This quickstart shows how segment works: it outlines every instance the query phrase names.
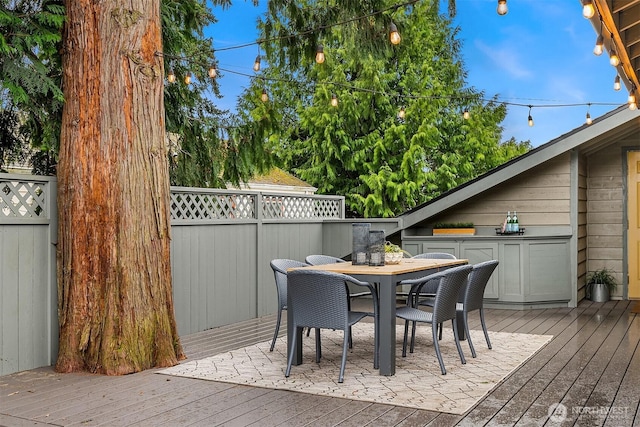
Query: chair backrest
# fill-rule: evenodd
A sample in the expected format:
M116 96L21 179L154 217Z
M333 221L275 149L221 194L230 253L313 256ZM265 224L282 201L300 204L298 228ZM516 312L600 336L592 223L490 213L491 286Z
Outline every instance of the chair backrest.
M486 286L492 274L498 265L499 261L495 260L482 262L474 265L472 270L468 277L466 288L463 301L465 309L467 312L479 309L483 307L483 297Z
M288 269L298 267L308 266L309 264L300 261L288 259L275 259L270 262L271 267L274 272L274 276L277 289L279 305L280 308L286 308L287 304L287 283Z
M454 255L448 253L440 252L427 252L429 253L424 253L413 256L412 258L427 259L456 259L458 258Z
M334 263L347 262L340 258L328 255L312 254L314 255L308 255L305 260L308 264L313 265L319 265L330 264Z
M461 265L463 266L454 267L441 272L441 277L437 289L433 309L433 323L440 323L455 318L456 314L456 307L460 290L466 285L468 276L474 267L470 265Z
M326 328L345 330L348 326L348 315L349 311L347 293L345 284L351 277L342 274L317 270L294 270L288 274L288 290L292 305L288 307L287 315L292 316L293 320L299 327Z

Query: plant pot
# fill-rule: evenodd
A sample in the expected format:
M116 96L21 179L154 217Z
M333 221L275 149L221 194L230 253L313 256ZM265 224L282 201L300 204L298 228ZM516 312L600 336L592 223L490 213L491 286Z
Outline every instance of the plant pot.
M438 229L433 229L433 235L475 235L475 228L440 228Z
M605 302L609 301L610 297L609 287L605 284L598 283L590 284L590 300L594 302Z

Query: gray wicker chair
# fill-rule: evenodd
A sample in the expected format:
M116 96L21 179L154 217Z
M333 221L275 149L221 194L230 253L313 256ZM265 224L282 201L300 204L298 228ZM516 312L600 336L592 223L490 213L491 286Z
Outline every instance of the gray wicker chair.
M458 258L454 255L448 253L442 252L429 252L425 253L422 253L414 256L411 258L426 259L456 259Z
M320 265L336 263L347 262L341 258L336 257L328 255L313 254L306 257L305 262L311 265Z
M437 335L438 324L448 320L452 320L454 338L462 364L466 363L459 341L456 322L456 305L461 288L465 285L468 275L473 267L469 265L455 267L417 279L405 280L400 283L411 286L410 294L405 307L396 308L396 316L405 320L405 325L402 356L406 358L406 350L408 338L408 331L409 323L413 322L410 352L413 352L415 340L415 322L431 323L434 347L440 366L442 374L447 374L442 358ZM434 305L432 312L424 311L417 307L414 294L419 293L424 285L432 286L435 281L437 285Z
M484 292L490 278L499 263L500 262L496 260L482 262L474 265L472 270L468 277L467 283L458 299L458 303L456 307L458 315L462 315L465 331L465 335L468 342L473 357L476 358L476 352L469 333L468 314L473 311L478 310L480 316L481 324L487 344L488 348L492 348L487 329L484 317L483 302ZM434 299L429 298L420 301L420 305L434 306ZM441 338L442 334L441 324L439 337Z
M293 338L289 344L289 357L285 376L289 377L296 347L296 341L300 333L300 329L305 327L314 328L324 328L338 330L342 330L344 334L342 359L339 377L339 383L343 382L351 326L369 315L365 312L349 311L347 293L345 284L350 283L368 288L373 291L373 286L366 282L362 282L350 276L342 274L317 270L293 270L288 275L288 291L291 302L288 311L289 321L292 322L294 332ZM378 369L378 334L377 297L376 293L372 291L375 312L374 319L374 368Z
M288 259L275 259L270 262L270 265L273 271L278 295L278 305L277 320L272 342L270 347L270 351L273 351L280 327L282 315L282 310L287 310L287 283L288 269L298 267L308 266L309 264L300 261Z
M426 252L412 256L412 258L421 259L457 259L456 256L449 253L441 252ZM414 296L421 298L427 298L435 296L435 286L423 286L423 290L420 294ZM406 292L400 295L407 296Z

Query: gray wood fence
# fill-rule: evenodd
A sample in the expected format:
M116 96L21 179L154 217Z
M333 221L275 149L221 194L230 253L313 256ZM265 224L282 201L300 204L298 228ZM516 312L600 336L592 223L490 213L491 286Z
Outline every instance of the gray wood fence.
M372 229L383 229L388 233L398 231L399 220L362 220L344 219L344 197L172 187L170 204L172 219L171 265L176 318L180 336L272 313L277 310L277 298L273 276L268 262L276 257L304 260L307 254L322 253L343 257L351 251L351 222L372 222ZM0 174L0 375L54 364L57 354L58 327L55 244L57 240L56 179L51 177Z

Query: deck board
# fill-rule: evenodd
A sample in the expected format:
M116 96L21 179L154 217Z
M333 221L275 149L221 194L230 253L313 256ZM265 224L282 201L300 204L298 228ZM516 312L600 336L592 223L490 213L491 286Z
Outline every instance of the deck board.
M160 375L151 370L120 377L111 377L81 373L57 374L49 367L0 377L0 426L172 426L305 426L419 426L540 425L545 423L550 405L561 402L569 408L567 424L613 426L638 425L640 406L640 315L630 312L634 302L618 301L599 303L584 301L575 309L562 308L523 310L485 309L489 332L494 331L554 335L553 339L523 366L497 386L464 416L278 390ZM274 315L222 327L181 338L188 360L195 360L272 338L275 319ZM480 329L479 315L473 314L470 319L471 328ZM282 320L281 335L286 334L286 319ZM603 408L598 414L583 409Z

